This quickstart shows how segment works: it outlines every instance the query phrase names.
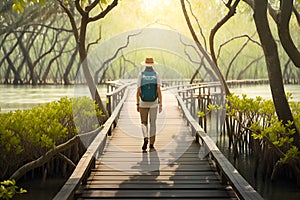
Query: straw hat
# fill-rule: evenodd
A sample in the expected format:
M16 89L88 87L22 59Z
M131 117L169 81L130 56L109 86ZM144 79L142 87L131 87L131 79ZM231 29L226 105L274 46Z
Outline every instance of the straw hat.
M144 61L140 63L144 66L153 66L157 64L157 63L153 61L155 60L151 57L146 57L145 61Z

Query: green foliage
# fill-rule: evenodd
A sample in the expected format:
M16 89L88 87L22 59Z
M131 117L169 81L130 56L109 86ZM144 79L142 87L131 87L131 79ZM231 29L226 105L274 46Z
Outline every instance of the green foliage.
M18 12L23 13L24 11L24 7L31 4L40 4L41 6L45 4L45 0L14 0L14 3L12 7L13 10Z
M290 107L293 113L294 121L294 122L296 126L296 127L300 127L300 102L290 102Z
M199 118L203 117L213 111L222 110L223 108L223 106L222 105L208 104L207 108L207 112L199 111L198 112L198 117L201 117Z
M291 146L293 147L289 149L286 153L285 157L281 158L280 161L284 163L288 161L288 159L298 159L300 155L299 149L297 147L293 146Z
M23 13L24 11L24 7L25 7L31 4L38 4L42 6L45 5L45 0L14 0L14 3L12 7L13 10L18 12ZM99 1L103 4L107 4L107 0L101 0ZM87 3L87 1L86 1L82 1L80 2ZM67 4L67 1L66 2Z
M198 117L200 117L200 118L205 116L205 113L202 111L198 111Z
M285 155L281 159L282 163L286 161L290 158L296 158L300 153L298 149L293 145L295 130L292 128L293 122L289 122L285 124L278 120L275 111L274 103L270 100L264 100L260 97L255 97L257 99L249 98L244 93L241 97L232 94L227 97L227 115L231 117L237 121L241 126L250 131L252 136L255 140L266 141L272 143L269 147L276 148L276 152L281 152ZM290 106L296 123L296 127L300 128L299 124L300 114L300 103L290 102ZM292 94L287 94L287 99L292 99Z
M90 99L86 97L81 97L83 98L79 98L73 99L73 101L72 105L74 116L74 122L79 133L82 133L91 131L99 127L97 116L103 116L103 112L102 111L98 109L98 105L92 102L91 101Z
M2 178L7 176L25 163L37 159L49 150L66 141L81 131L89 131L93 130L99 126L95 112L95 103L90 99L86 97L71 99L66 97L59 100L35 107L29 110L18 110L14 112L6 113L0 113L0 152L2 161L0 165L1 173L6 173L1 175ZM80 122L84 123L77 126L76 122ZM103 113L98 112L98 116Z
M16 186L16 184L15 180L6 180L1 182L0 183L0 199L6 199L4 200L12 199L15 194L20 193L20 194L28 192L25 189L21 188L18 191L18 186Z

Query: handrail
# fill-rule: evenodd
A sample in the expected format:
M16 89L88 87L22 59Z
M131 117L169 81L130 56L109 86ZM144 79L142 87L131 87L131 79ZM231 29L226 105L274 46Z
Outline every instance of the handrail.
M122 99L117 106L113 111L109 119L105 123L103 128L98 134L90 145L87 149L85 153L79 161L75 169L69 178L64 185L52 200L69 200L73 199L76 191L82 183L85 183L90 172L91 168L95 167L95 157L98 153L102 151L106 143L107 135L114 123L120 112L124 102L128 94L128 90L126 90L124 94Z
M127 87L132 85L136 82L129 82L122 85L111 92L107 93L106 96L106 108L109 114L110 116L112 112L116 107L119 103L122 98Z
M206 88L221 86L220 82L203 82L203 83L195 85L195 86L184 88L177 91L179 92L186 92L186 91L199 89Z
M175 94L176 97L184 115L188 123L192 129L193 135L196 136L197 141L199 141L199 137L207 151L204 152L209 152L208 155L216 164L222 179L228 181L240 199L249 200L263 200L260 194L256 192L253 188L239 173L228 160L219 149L210 137L206 134L202 128L196 121L192 116L186 106L182 98L177 94Z

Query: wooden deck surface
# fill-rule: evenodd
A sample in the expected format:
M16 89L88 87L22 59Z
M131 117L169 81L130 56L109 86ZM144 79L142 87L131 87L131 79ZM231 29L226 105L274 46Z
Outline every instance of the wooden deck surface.
M188 127L182 117L175 97L168 91L163 91L163 112L158 114L157 127L157 134L154 151L142 152L141 148L143 140L140 124L139 114L136 110L135 101L135 90L132 89L122 109L118 123L111 136L108 140L103 154L98 156L96 168L91 173L86 185L78 190L76 196L77 199L150 199L158 198L165 199L238 199L230 186L222 184L220 178L213 165L207 158L203 158L204 154L199 144L195 142Z

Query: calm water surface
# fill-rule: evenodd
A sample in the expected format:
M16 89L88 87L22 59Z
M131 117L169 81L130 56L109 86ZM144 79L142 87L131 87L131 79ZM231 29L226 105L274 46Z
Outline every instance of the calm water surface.
M58 100L63 97L71 97L86 96L90 97L89 89L85 86L26 86L22 86L0 85L1 96L0 97L0 107L2 112L8 112L14 110L21 109L27 109L31 108L40 104L44 104L44 103ZM105 86L99 87L99 92L102 98L105 98L106 88Z
M269 88L269 85L255 85L253 86L244 86L240 87L230 88L230 91L235 93L236 94L245 94L249 97L253 97L260 96L264 98L265 99L271 99L271 92ZM288 93L292 93L293 99L293 100L298 101L300 101L300 85L286 85L285 88L285 92Z
M271 183L270 184L270 180L263 180L263 174L259 174L256 180L253 176L254 165L254 161L245 156L241 156L234 164L241 174L241 175L245 177L250 184L267 200L280 200L284 199L289 200L300 200L300 187L290 182L286 181L279 181ZM268 85L255 85L257 86L252 86L232 88L230 90L236 94L247 94L248 97L253 97L260 96L266 99L271 99L271 92ZM286 85L285 90L287 94L287 92L292 93L293 99L290 101L300 101L300 85ZM226 143L218 145L219 147L229 160L233 161L232 154L228 151L228 147Z

